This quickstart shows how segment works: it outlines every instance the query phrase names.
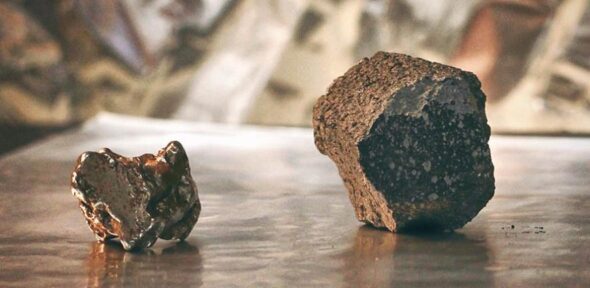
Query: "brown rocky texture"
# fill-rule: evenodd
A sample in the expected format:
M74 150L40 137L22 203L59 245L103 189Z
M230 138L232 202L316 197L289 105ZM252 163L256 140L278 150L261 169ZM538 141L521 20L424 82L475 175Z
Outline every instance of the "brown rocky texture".
M400 54L379 52L372 57L364 59L333 82L327 93L318 100L314 108L313 119L315 142L318 149L334 161L347 188L358 219L377 227L383 227L393 231L423 227L435 227L439 229L458 229L472 219L486 204L493 195L495 189L492 163L488 142L490 131L485 114L485 97L480 88L480 83L474 74L452 67Z
M98 240L102 242L117 237L127 251L136 248L147 248L153 245L158 238L183 240L189 235L198 219L201 208L196 184L191 176L187 155L180 143L173 141L154 155L150 154L129 158L119 155L105 148L98 152L85 152L79 158L72 175L72 193L80 202L80 207L89 226Z

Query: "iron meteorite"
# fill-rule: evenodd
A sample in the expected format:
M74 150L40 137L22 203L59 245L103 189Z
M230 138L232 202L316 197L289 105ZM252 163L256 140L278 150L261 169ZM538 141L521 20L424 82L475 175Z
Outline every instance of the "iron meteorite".
M72 176L72 193L79 201L79 205L88 224L98 240L102 242L112 238L118 238L126 250L147 248L153 245L158 238L183 240L189 235L198 219L201 208L196 184L191 176L188 158L184 149L179 142L173 141L154 155L150 154L129 158L119 155L105 148L98 152L85 152L79 157Z

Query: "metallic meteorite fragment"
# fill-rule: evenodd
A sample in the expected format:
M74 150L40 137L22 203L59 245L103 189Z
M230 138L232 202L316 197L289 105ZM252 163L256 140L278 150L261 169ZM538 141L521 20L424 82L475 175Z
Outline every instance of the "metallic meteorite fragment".
M80 206L88 224L98 240L101 242L117 236L125 249L144 248L152 246L158 238L183 240L189 235L198 219L201 208L196 185L191 176L187 155L180 143L175 141L170 143L155 155L149 154L131 158L124 157L106 149L97 152L85 152L79 158L72 175L72 193L80 202Z
M316 147L324 154L328 155L336 164L347 188L358 219L377 227L384 227L392 231L428 227L443 229L456 229L468 222L484 207L494 194L494 182L493 169L488 142L490 131L485 114L485 97L480 88L480 83L474 74L452 67L400 54L380 52L361 61L333 83L326 94L319 99L314 108L313 121Z

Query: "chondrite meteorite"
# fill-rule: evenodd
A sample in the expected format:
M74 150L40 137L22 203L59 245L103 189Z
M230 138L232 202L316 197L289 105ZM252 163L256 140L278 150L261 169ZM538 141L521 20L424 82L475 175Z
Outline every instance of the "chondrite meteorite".
M111 238L118 238L126 250L137 248L146 248L152 246L158 238L183 240L189 235L198 219L201 208L196 184L191 176L188 158L180 142L173 141L155 155L150 154L129 158L119 155L105 148L98 152L85 152L79 157L72 175L72 193L79 201L79 205L88 224L98 240L102 242Z
M334 161L347 188L358 219L377 227L384 227L392 231L426 227L442 229L457 229L467 223L483 208L493 195L495 189L492 163L488 143L490 132L485 113L485 97L480 88L480 83L474 74L452 67L400 54L379 52L372 57L364 59L336 80L314 106L313 119L315 142L320 152L327 155Z

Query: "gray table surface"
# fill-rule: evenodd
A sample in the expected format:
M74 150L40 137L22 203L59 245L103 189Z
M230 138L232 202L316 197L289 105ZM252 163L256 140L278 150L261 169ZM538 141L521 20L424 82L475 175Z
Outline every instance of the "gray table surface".
M139 119L110 115L101 115L80 128L24 148L0 159L0 287L89 287L120 286L166 287L175 286L210 287L494 287L588 287L590 280L590 138L491 137L492 156L496 169L496 195L473 221L454 233L401 235L373 229L356 221L344 187L332 162L315 150L311 129L243 127ZM127 156L157 151L172 139L181 140L189 154L193 175L198 183L203 209L198 223L185 243L159 240L152 249L136 253L126 253L116 244L98 244L86 225L69 188L70 173L77 155L84 151L108 147Z

